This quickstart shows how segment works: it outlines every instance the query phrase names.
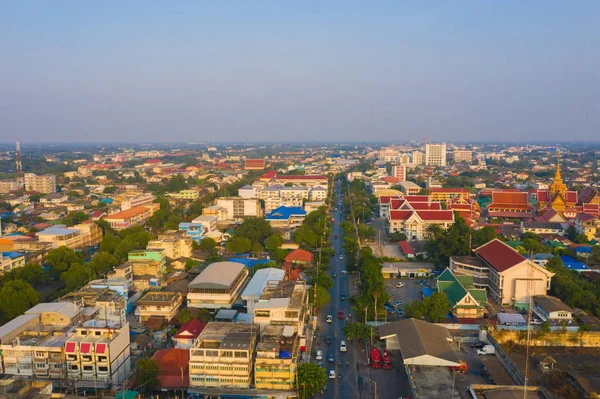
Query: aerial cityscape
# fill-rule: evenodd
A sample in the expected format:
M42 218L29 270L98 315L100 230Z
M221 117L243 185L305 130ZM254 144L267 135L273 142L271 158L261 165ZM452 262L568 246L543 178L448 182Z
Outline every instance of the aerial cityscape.
M598 4L592 2L527 4L381 2L377 7L349 2L313 3L107 3L15 3L3 5L0 46L8 57L0 63L0 321L0 399L146 398L159 399L430 399L580 399L600 397L600 153L598 99Z

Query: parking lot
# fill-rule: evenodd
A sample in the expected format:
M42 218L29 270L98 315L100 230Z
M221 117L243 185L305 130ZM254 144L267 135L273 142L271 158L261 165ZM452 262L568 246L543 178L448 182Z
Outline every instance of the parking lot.
M386 290L391 297L390 302L393 304L402 300L403 304L399 306L402 307L411 302L422 298L421 289L426 285L420 285L416 282L426 280L412 279L403 279L392 278L388 279L385 279ZM388 312L387 316L387 320L391 321L395 321L399 319L396 313L392 314ZM405 283L403 287L397 288L395 284L399 282Z

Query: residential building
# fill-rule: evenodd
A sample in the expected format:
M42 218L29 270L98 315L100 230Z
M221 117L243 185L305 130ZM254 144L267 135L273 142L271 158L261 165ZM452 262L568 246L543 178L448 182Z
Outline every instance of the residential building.
M473 159L472 151L466 150L454 150L453 153L453 159L455 163L466 162L470 163Z
M326 189L322 187L318 186L312 188L309 193L309 199L312 201L324 201L327 197L327 189Z
M446 146L445 142L440 144L425 144L425 164L433 166L446 166Z
M378 151L377 155L377 159L386 163L389 162L397 162L399 157L400 153L397 149L389 147L387 148L383 148Z
M91 168L88 166L79 166L77 172L80 177L91 177L93 173L92 168Z
M532 233L540 235L549 234L564 236L565 232L570 226L566 223L546 222L526 221L521 221L521 233Z
M45 175L37 175L34 173L24 173L25 186L25 190L30 191L49 194L56 192L56 176L51 174Z
M285 187L286 186L279 188L279 197L285 199L289 198L306 199L306 201L309 197L309 192L312 190L307 187L299 186Z
M150 248L144 250L142 249L130 251L128 254L128 261L136 263L137 262L159 262L163 268L163 272L166 271L166 250L159 248Z
M40 198L40 203L47 207L50 206L55 206L64 203L68 201L68 195L64 193L51 193L53 194L49 194L44 197Z
M456 275L467 275L473 277L473 286L479 288L486 288L489 297L497 303L502 305L513 306L519 308L528 308L529 296L538 295L545 295L550 288L551 278L554 274L524 257L511 247L498 239L495 239L473 250L476 257L450 257L450 270Z
M139 205L120 212L114 213L104 217L104 220L108 222L113 229L120 230L134 226L143 224L152 216L155 211L159 209L159 204L149 204L152 206Z
M181 327L172 338L175 344L175 348L183 349L187 349L191 348L193 344L196 340L207 324L197 319L193 319L185 323Z
M146 248L150 250L156 249L160 249L164 250L165 256L172 260L184 257L190 257L192 254L193 240L184 233L181 233L177 231L168 231L158 235L157 239L149 241Z
M279 281L268 281L259 300L254 306L254 311L253 322L260 325L261 331L268 325L283 325L292 327L296 333L302 333L305 321L307 309L307 289L305 281L298 281L283 280Z
M301 226L306 216L306 211L301 208L297 207L288 207L282 206L275 209L265 216L265 220L269 222L272 227L279 228L293 228Z
M146 322L151 318L158 318L167 323L174 319L183 303L183 295L178 292L156 291L149 291L137 301L137 306L135 312L139 322L142 323Z
M583 212L578 214L574 221L574 226L578 234L584 234L590 240L597 239L599 235L600 227L600 219L598 216Z
M192 201L196 200L200 197L200 193L198 190L194 190L190 189L191 190L182 190L177 193L171 193L167 194L167 196L173 199L177 200L188 201Z
M266 325L261 333L260 339L256 347L256 354L254 374L254 385L256 389L274 390L283 391L292 391L296 390L296 384L297 364L299 359L300 345L299 335L292 327L281 325Z
M316 187L318 186L326 188L328 187L328 177L321 175L281 175L275 177L274 181L276 184L285 185L286 183L290 183L294 185L303 185L309 187Z
M245 199L252 198L256 198L258 195L258 191L256 187L250 185L246 185L238 189L238 192L239 196Z
M317 210L322 207L325 206L325 202L323 201L318 201L314 202L305 202L304 205L304 209L307 213L308 214L312 212Z
M165 269L165 266L160 261L146 260L139 260L139 259L134 262L129 261L113 268L113 272L108 275L108 279L124 279L128 281L132 284L135 291L140 291L148 289L151 283L158 284L162 277Z
M253 216L262 216L262 211L259 200L258 198L245 199L241 197L223 197L217 199L217 205L226 209L227 211L227 219L240 220L246 217Z
M13 191L18 191L21 187L21 186L18 181L9 179L4 179L6 180L0 180L0 194L7 194Z
M100 243L102 239L102 229L95 223L82 223L68 228L64 225L55 225L36 233L37 238L41 242L51 243L53 248L57 248L63 246L71 249L91 247Z
M210 220L210 226L208 226L209 231L214 229L211 227L214 222L215 230L218 221L222 221L227 220L229 216L228 209L217 205L213 205L202 209L202 215L193 220L200 222L205 222L209 219L200 219L198 218L208 217L215 218Z
M248 278L249 273L246 267L240 263L232 262L217 262L211 264L198 275L189 285L187 299L189 307L203 307L211 309L227 308L231 308L238 298Z
M244 301L247 309L247 313L252 320L254 313L254 306L259 301L261 296L267 285L283 280L285 276L285 271L280 269L270 268L266 268L257 270L240 296Z
M533 306L532 310L544 321L565 321L570 322L573 318L573 310L559 299L553 296L543 295L535 295L533 298Z
M463 201L465 202L469 200L471 196L469 190L462 188L429 188L429 194L432 201L442 201L446 202L451 201Z
M473 277L468 275L456 276L447 267L439 276L437 280L437 290L445 295L450 305L453 315L457 318L460 323L471 322L483 317L485 309L483 305L487 300L485 289L475 288L473 284Z
M75 328L74 332L69 333L64 344L64 351L66 360L67 378L76 380L78 386L92 388L107 388L111 386L118 387L122 385L131 372L130 348L130 332L128 323L122 326L114 322L93 319L85 321Z
M266 163L264 159L245 159L244 164L244 169L247 170L261 170L265 169L266 165Z
M413 151L412 154L412 165L417 166L423 165L424 161L424 153L421 151Z
M150 206L155 199L154 195L149 193L145 193L141 195L130 196L132 195L126 196L121 200L121 211L127 211L127 210L141 206Z
M268 214L274 210L280 207L291 207L302 208L303 204L305 200L301 198L287 197L288 198L275 197L271 197L264 200L264 204L265 212Z
M195 219L191 222L181 222L178 227L180 232L181 232L191 239L193 242L199 243L204 237L208 230L203 223L199 222Z
M408 168L404 165L394 165L396 166L392 166L392 172L391 176L397 178L400 182L406 181L407 169Z
M82 309L86 317L109 321L117 324L121 326L127 323L126 316L128 305L127 296L128 292L120 293L112 288L110 281L102 283L103 280L95 280L79 290L71 292L61 297L58 301L62 302L76 304ZM129 283L121 281L119 285L129 287Z
M7 272L17 268L23 267L26 263L26 259L24 254L19 252L12 251L0 252L0 275Z
M202 392L201 388L226 388L249 389L252 385L252 379L255 349L258 335L258 328L250 323L211 322L207 324L190 349L190 388L187 393Z
M284 259L286 262L290 262L296 264L301 264L305 266L309 266L313 265L314 260L314 256L311 252L301 249L295 249L288 254Z

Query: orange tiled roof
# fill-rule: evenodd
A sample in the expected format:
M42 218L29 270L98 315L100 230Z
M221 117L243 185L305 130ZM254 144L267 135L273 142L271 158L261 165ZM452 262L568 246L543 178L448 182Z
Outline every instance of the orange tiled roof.
M144 213L148 211L147 207L142 205L138 205L138 206L133 207L125 211L118 212L114 214L105 217L104 219L107 220L117 220L130 218Z

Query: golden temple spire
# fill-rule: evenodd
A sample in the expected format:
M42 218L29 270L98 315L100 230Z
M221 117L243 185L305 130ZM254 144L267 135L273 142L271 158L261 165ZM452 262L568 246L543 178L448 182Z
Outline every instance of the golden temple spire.
M553 182L550 187L550 192L552 197L558 193L564 198L566 194L567 188L562 179L560 171L560 149L557 149L557 164L555 176Z

